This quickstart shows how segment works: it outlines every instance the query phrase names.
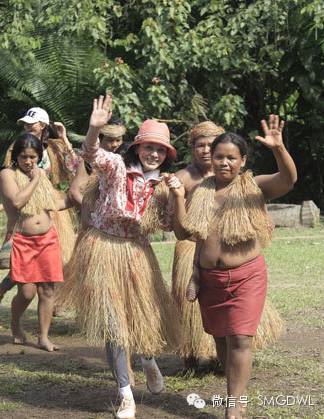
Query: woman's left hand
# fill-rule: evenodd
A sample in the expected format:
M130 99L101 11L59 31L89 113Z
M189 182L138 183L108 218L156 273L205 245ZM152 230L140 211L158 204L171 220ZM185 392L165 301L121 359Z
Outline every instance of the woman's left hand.
M175 175L176 174L165 174L164 173L163 178L167 186L173 194L175 196L180 197L184 197L185 195L185 191L184 187L182 183Z
M268 148L273 149L281 147L283 143L282 133L284 125L284 121L280 121L279 115L270 114L268 123L264 120L261 121L262 129L264 133L265 137L257 136L255 138Z
M68 140L65 126L60 122L54 122L54 125L57 131L58 137L63 140L68 149L68 151L72 151L73 148L69 140Z
M58 136L63 139L67 139L66 130L65 126L60 122L54 122L54 125L57 131Z

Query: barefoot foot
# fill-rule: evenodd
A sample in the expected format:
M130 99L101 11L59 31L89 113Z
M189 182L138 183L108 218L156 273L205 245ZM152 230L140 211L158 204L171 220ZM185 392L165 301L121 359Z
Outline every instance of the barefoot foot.
M242 417L240 413L240 409L236 407L235 408L231 408L229 406L226 410L225 415L225 419L242 419Z
M241 405L239 409L242 419L246 418L247 416L247 406L245 405Z
M13 343L19 345L23 345L27 343L27 338L23 330L18 326L19 327L12 327L12 339Z
M59 350L59 348L58 346L53 344L48 338L44 338L40 337L38 339L38 346L40 349L47 350L45 351L51 352Z

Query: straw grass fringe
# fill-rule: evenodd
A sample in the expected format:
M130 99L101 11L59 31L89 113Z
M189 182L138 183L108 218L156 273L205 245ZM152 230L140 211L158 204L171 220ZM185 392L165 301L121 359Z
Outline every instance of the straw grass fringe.
M15 143L12 143L7 150L5 156L3 163L3 166L6 167L11 167L12 161L12 152L14 144Z
M99 179L98 177L94 172L89 178L83 194L82 205L89 205L89 204L94 206L95 201L99 198Z
M225 132L224 128L220 126L217 126L214 122L210 121L207 120L197 124L192 127L190 131L189 136L188 145L192 147L194 145L195 141L201 138L208 137L216 137Z
M165 285L155 256L151 247L136 241L107 235L93 228L80 232L70 263L65 270L67 280L60 291L58 303L62 303L68 308L75 308L79 326L91 344L102 345L108 340L117 345L121 345L131 352L144 354L148 356L155 355L167 348L172 349L177 345L179 337L179 316Z
M71 182L73 177L72 173L66 169L65 158L66 153L67 155L67 147L63 139L60 138L56 139L48 139L48 146L46 150L48 154L51 165L50 172L50 177L52 184L56 186L64 182Z
M20 215L23 217L30 217L39 214L44 210L53 211L57 211L56 199L57 195L55 190L46 175L44 171L41 171L40 179L31 197L24 207L20 211ZM30 178L20 170L18 168L15 172L15 178L19 189L22 190L27 187L30 182Z
M187 240L183 241L177 241L175 248L173 265L172 280L172 295L175 302L179 308L182 321L181 324L181 338L179 350L179 355L184 358L188 358L193 357L199 359L205 359L216 358L216 349L214 340L212 336L204 332L198 301L191 303L187 301L185 295L188 282L192 273L192 269L196 243L192 241Z
M141 220L141 230L142 234L146 235L151 234L159 230L170 231L172 230L171 223L171 219L172 211L168 204L169 200L169 189L163 181L156 186L154 191L145 210L144 214Z
M56 203L60 196L60 192L55 189L50 181L47 177L45 172L41 171L40 180L31 197L24 207L20 211L20 216L16 227L19 231L19 225L24 219L40 213L45 210L48 211L52 211L51 216L57 231L61 249L63 264L66 264L69 260L71 256L75 241L75 234L70 212L70 210L57 211L57 207ZM15 172L15 176L17 184L20 190L24 189L31 180L23 173L18 168Z
M224 245L231 246L235 246L247 241L258 239L260 243L263 247L267 245L271 238L271 222L266 212L265 201L262 192L255 182L251 171L247 171L237 177L231 184L227 186L224 192L226 197L223 204L220 208L216 209L215 200L215 192L217 188L215 177L206 178L194 192L189 202L187 215L183 225L186 230L198 239L206 240L211 231L217 231L220 238L220 242Z
M95 204L99 197L99 179L94 172L89 178L83 194L81 210L81 221L79 225L79 231L89 226L91 219L91 214L95 207Z
M72 255L73 250L76 238L75 230L71 216L71 209L67 210L57 211L52 213L52 217L58 236L60 244L62 260L64 266L68 263Z
M256 336L253 339L253 350L259 350L265 348L271 345L277 341L283 333L285 328L285 324L279 313L276 309L268 299L266 299L260 323L258 327Z

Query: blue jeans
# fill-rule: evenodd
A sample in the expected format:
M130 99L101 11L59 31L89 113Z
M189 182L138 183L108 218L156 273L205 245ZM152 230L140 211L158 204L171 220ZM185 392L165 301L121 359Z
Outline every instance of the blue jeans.
M122 346L118 346L107 342L106 345L107 359L109 365L118 384L119 388L126 387L129 383L129 379L127 363L127 355L125 350Z
M129 379L128 366L127 359L127 355L126 351L124 347L120 346L107 342L106 345L107 360L109 365L118 384L119 388L125 387L130 384ZM150 360L154 357L145 357L146 360Z

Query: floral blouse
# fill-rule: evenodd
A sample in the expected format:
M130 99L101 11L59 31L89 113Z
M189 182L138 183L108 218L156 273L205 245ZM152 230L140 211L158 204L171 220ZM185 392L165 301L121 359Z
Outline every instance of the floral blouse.
M159 170L143 173L141 165L126 167L122 157L120 155L106 151L99 147L99 140L95 145L91 146L85 142L83 144L83 156L85 161L89 162L96 171L99 178L99 197L91 214L90 224L94 227L108 234L119 237L128 238L137 238L145 240L145 238L140 231L140 221L149 200L154 190L153 186L159 182Z

